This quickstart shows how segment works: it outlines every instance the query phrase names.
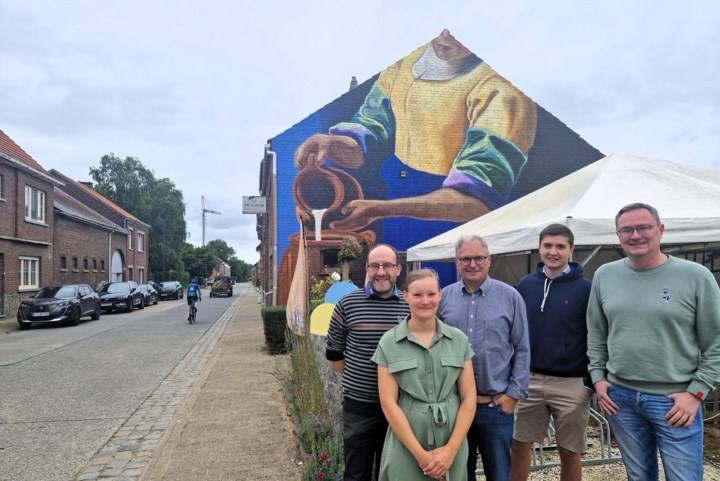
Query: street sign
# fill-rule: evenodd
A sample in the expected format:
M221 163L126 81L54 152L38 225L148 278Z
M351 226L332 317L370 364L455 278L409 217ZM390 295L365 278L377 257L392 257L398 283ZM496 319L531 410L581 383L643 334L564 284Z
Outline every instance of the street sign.
M266 213L266 196L243 196L243 214L262 214Z

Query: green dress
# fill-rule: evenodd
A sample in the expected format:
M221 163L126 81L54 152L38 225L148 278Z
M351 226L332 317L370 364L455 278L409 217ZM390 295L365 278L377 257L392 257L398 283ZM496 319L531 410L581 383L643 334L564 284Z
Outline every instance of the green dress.
M436 319L437 330L428 348L423 345L409 333L406 320L383 335L372 360L375 364L385 367L394 376L399 388L398 405L405 414L416 437L425 450L431 450L445 445L451 436L460 404L457 385L457 380L465 362L474 356L465 333ZM408 481L433 479L424 475L416 460L395 435L389 426L386 436L382 456L379 481ZM468 451L467 442L465 438L446 476L446 481L467 481L466 465Z

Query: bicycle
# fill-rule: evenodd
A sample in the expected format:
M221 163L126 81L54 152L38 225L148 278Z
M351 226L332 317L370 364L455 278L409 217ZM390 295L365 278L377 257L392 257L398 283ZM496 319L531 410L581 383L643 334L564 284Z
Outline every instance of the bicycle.
M191 324L195 323L196 319L197 309L196 305L197 299L194 299L191 305L191 311L189 317L188 315L188 320L189 324Z

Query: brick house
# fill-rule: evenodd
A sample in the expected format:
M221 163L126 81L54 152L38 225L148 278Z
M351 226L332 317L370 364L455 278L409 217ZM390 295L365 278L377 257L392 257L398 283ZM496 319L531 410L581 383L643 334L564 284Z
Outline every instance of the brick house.
M42 286L57 283L86 283L93 287L107 281L132 279L142 283L146 282L148 259L147 247L149 226L82 183L76 182L55 170L47 171L0 129L0 318L14 316L20 301L35 292Z
M79 182L69 178L55 169L51 169L50 174L56 179L63 183L62 190L70 196L119 227L118 231L110 234L111 237L105 239L104 245L112 251L109 255L109 280L133 280L141 284L147 282L148 250L148 235L151 227L92 189L92 184Z
M96 289L100 284L119 277L112 277L111 264L108 260L116 253L124 259L129 231L105 218L59 188L55 189L55 229L57 233L53 248L54 256L53 269L55 283L72 283L85 282Z
M53 282L53 267L54 212L53 208L55 188L61 184L1 130L0 131L0 317L14 315L21 299L29 295L43 285Z

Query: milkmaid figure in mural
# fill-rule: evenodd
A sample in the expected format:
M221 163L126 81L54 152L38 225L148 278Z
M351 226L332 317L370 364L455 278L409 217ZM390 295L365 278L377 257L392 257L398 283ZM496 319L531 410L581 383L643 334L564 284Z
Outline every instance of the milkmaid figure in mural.
M382 242L394 245L403 250L504 205L508 200L533 144L537 120L537 105L456 40L446 29L438 37L383 71L350 121L333 125L327 134L316 134L305 140L295 151L295 164L300 170L321 165L328 161L353 170L367 161L382 160L379 173L386 186L386 199L351 199L340 209L344 217L330 223L328 227L356 232L377 220L382 220ZM383 159L375 153L394 138L394 155ZM298 212L303 220L311 221L309 212Z

